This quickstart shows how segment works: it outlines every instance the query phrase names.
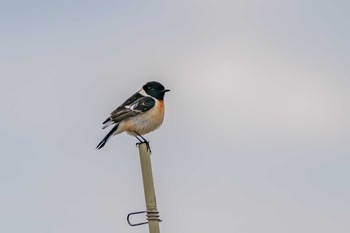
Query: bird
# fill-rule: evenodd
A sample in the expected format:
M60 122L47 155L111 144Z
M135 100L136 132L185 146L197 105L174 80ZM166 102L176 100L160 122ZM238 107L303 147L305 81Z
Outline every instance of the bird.
M123 103L113 111L103 123L102 129L104 129L111 126L112 128L96 147L96 149L100 149L105 146L110 137L125 132L134 137L140 142L136 144L146 143L150 152L149 142L142 136L159 128L163 122L164 118L164 99L165 93L171 91L165 88L162 84L156 81L151 81L143 85L141 89L130 97Z

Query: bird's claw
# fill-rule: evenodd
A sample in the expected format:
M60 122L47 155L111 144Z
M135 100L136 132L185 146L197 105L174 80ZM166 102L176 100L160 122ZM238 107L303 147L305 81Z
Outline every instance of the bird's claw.
M147 150L151 155L152 151L151 150L149 141L143 141L145 142L140 142L136 143L136 147L139 147L140 145L141 144L146 143L147 149Z
M150 154L152 154L152 151L151 150L149 141L146 141L147 149Z

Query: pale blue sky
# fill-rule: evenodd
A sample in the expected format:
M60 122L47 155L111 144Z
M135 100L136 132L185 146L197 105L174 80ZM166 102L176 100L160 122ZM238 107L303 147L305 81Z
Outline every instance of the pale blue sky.
M166 119L161 129L147 136L152 146L152 158L158 204L162 220L160 232L237 232L244 233L267 232L272 233L293 232L349 233L350 199L350 73L349 64L350 56L349 1L191 1L160 1L11 1L0 3L0 108L0 139L2 143L0 161L0 232L16 233L147 232L147 227L129 228L125 218L129 212L145 209L139 160L135 139L126 135L120 135L111 139L105 148L96 152L95 147L107 131L101 131L101 123L110 112L149 80L157 80L173 91L166 96Z

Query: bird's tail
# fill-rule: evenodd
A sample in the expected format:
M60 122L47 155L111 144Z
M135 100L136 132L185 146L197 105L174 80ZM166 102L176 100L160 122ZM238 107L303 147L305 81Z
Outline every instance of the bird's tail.
M111 130L101 141L97 146L96 149L100 149L106 144L108 140L113 134L117 129L119 125L119 123L117 123Z

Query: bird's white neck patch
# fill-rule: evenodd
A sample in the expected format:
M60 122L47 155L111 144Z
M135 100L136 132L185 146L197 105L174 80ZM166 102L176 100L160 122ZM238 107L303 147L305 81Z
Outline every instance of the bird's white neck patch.
M141 95L145 96L149 96L142 87L139 92Z
M153 98L155 100L157 99L152 96L146 93L144 89L142 89L144 88L140 89L139 93L144 96L147 97L145 96Z

